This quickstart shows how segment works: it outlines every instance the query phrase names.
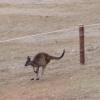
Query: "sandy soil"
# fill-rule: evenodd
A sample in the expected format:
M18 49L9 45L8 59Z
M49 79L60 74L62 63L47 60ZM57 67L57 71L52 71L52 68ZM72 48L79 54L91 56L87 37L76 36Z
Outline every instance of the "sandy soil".
M0 39L3 40L11 38L40 33L51 31L64 28L71 28L70 30L66 30L59 32L55 32L51 34L41 36L31 37L25 39L17 40L6 43L0 43L0 100L100 100L100 44L100 26L98 25L90 26L86 26L85 33L86 39L85 37L86 53L86 65L80 65L79 60L79 50L78 27L79 24L98 24L100 21L100 15L99 11L100 7L100 1L98 0L93 1L93 0L84 1L82 0L74 0L74 3L72 0L68 1L68 0L61 2L56 1L51 3L50 0L43 0L47 3L37 4L21 4L23 5L15 4L8 4L0 3ZM65 56L61 60L57 61L51 61L46 70L44 77L37 81L31 81L30 79L35 76L31 67L24 67L24 64L28 55L32 57L37 53L42 51L48 53L52 55L59 56L62 52L64 48L66 51Z

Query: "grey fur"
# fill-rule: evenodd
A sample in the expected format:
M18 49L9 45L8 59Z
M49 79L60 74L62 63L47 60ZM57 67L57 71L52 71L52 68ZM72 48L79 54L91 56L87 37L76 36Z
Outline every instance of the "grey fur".
M39 80L38 73L39 75L39 68L42 67L42 76L47 65L50 61L56 59L54 60L59 60L60 59L64 56L65 52L65 50L63 50L63 52L61 56L59 57L52 56L46 53L41 52L43 53L38 53L33 59L32 61L31 59L28 55L27 60L27 62L26 60L25 66L27 66L31 65L32 66L35 73L36 73L37 77L36 79ZM34 80L34 78L30 79L33 80Z

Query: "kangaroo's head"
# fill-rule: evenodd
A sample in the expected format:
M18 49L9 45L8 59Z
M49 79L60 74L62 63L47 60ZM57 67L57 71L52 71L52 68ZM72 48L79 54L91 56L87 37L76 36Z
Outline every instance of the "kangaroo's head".
M31 59L28 55L27 60L25 64L25 66L27 66L31 65Z

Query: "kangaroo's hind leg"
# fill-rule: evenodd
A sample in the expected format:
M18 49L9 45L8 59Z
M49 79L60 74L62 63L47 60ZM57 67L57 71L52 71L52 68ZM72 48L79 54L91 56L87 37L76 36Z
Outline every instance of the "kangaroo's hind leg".
M44 73L46 66L43 66L42 69L42 75L43 77Z
M42 66L42 71L41 76L43 77L45 70L46 66Z
M39 80L39 67L38 65L36 72L36 80Z

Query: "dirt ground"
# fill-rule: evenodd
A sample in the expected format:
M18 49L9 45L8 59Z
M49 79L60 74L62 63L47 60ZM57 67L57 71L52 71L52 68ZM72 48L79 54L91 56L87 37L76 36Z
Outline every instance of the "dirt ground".
M43 0L40 4L39 0L38 2L25 4L21 4L11 3L12 4L4 3L0 3L0 41L27 35L31 35L36 34L52 31L63 29L67 29L68 30L63 30L59 32L54 32L51 34L43 35L32 37L25 38L18 40L7 42L0 42L0 100L100 100L100 24L99 26L100 20L100 0L90 0L86 1L82 0L62 0L62 2L59 0L54 1L52 0ZM46 68L44 76L40 80L36 81L36 80L32 81L29 79L35 77L31 66L27 67L24 66L27 56L33 57L39 52L46 52L51 55L60 56L63 50L64 49L67 51L62 59L58 61L51 61ZM89 25L91 26L85 26L85 41L86 65L80 65L79 60L79 44L78 27L80 24ZM97 24L99 25L92 25ZM41 68L40 71L41 73Z

